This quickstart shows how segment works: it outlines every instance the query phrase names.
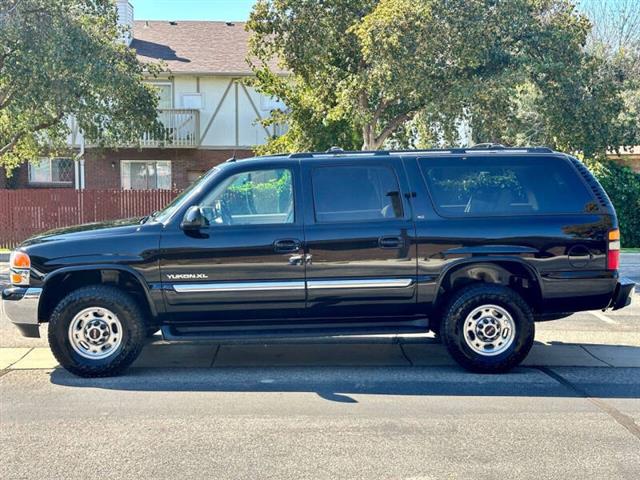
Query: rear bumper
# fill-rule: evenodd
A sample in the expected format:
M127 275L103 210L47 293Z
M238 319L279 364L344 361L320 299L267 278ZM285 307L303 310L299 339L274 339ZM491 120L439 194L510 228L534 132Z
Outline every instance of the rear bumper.
M38 288L10 287L2 290L2 302L4 311L10 321L15 324L24 337L40 338L39 328L38 312L40 297L43 289Z
M610 303L609 308L616 310L628 306L631 302L631 295L633 290L635 286L635 283L629 279L625 278L620 278L617 283Z

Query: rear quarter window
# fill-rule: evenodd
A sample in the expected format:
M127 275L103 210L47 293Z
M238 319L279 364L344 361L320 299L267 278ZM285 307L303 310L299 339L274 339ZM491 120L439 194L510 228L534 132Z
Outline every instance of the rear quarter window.
M433 201L439 215L451 217L490 216L540 214L566 214L590 212L597 208L593 197L573 168L564 159L555 157L488 157L423 158L418 160Z

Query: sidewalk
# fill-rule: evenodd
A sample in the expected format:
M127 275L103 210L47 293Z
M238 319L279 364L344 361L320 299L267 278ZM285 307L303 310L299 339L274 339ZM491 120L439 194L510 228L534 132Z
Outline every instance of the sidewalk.
M428 339L411 340L403 339L402 341L361 343L328 341L307 343L245 344L215 345L186 345L155 343L147 345L132 368L207 368L264 367L427 367L456 366L455 362L450 358L444 346L434 343ZM566 344L562 343L545 344L536 343L523 365L527 367L640 367L640 347L626 346ZM0 370L55 369L58 365L48 348L38 347L34 348L0 348Z

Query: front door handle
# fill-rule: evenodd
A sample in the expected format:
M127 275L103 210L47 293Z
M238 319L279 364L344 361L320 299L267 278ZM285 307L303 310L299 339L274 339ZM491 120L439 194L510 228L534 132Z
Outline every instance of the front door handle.
M379 238L378 243L380 248L394 248L392 249L402 248L404 245L404 241L402 237L398 236L383 236Z
M301 247L301 242L296 239L282 239L274 241L274 246L274 251L278 253L286 253L297 252Z

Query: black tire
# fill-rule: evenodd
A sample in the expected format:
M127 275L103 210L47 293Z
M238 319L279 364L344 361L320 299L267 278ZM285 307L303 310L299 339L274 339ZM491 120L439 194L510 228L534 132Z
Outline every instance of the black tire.
M441 332L443 341L452 357L463 367L470 371L482 373L499 373L508 371L519 364L528 354L533 344L535 332L533 316L530 308L520 295L506 287L490 284L479 284L466 287L453 297L445 309ZM468 316L477 308L484 305L494 305L502 308L510 315L515 326L515 333L512 344L501 353L490 356L477 352L467 344L463 330Z
M52 313L49 324L48 333L48 338L51 350L60 365L73 374L83 377L104 377L118 375L124 370L138 357L144 344L146 329L143 313L137 303L131 297L121 290L115 287L104 285L92 285L75 290L62 299ZM75 351L69 339L69 328L72 321L77 314L83 310L91 307L98 307L108 309L116 315L122 326L120 345L107 358L99 359L86 358Z

